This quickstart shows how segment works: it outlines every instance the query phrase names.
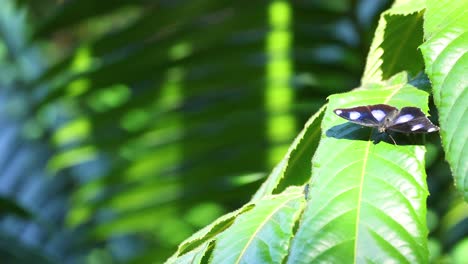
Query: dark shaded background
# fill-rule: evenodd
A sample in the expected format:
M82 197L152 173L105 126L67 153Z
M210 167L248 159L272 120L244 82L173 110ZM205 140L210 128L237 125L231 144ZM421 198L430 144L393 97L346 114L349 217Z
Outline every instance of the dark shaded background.
M380 13L390 5L389 1L356 0L312 1L230 1L206 0L32 1L1 0L0 8L0 258L8 263L104 263L117 262L134 263L163 262L183 239L221 215L246 203L267 174L281 158L289 144L310 115L324 104L328 95L349 90L358 86L370 42ZM468 232L466 206L454 192L449 169L438 144L428 144L429 216L432 258L443 258Z

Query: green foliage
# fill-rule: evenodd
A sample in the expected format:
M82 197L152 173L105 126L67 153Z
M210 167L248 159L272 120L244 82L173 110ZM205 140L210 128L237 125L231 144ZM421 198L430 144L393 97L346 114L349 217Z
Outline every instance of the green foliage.
M30 43L24 41L26 22L23 11L13 8L13 0L0 3L0 100L0 109L0 213L0 259L13 262L76 263L227 263L393 262L404 263L454 262L466 260L467 205L454 190L450 167L458 190L467 198L466 121L466 34L465 1L452 1L448 4L430 0L396 1L381 17L372 39L373 23L383 2L355 1L253 1L247 8L243 2L206 0L180 1L43 1L40 6L33 1L22 1L24 9L33 12ZM373 130L351 124L333 114L334 108L378 103L419 107L435 121L439 116L441 132L422 136L395 135L398 146ZM430 104L433 95L436 109Z
M34 215L26 209L22 207L13 200L7 198L1 197L0 198L0 214L11 214L24 218L30 218Z
M468 201L468 149L465 145L468 132L468 118L467 114L468 106L468 80L466 73L468 62L467 50L468 36L467 30L468 19L464 11L468 9L468 1L452 1L447 4L443 4L438 1L428 1L424 22L424 35L426 39L425 43L420 47L424 57L426 66L425 70L432 83L434 100L439 112L439 119L441 130L441 137L447 160L451 166L457 188L463 195L465 200Z
M211 261L215 263L227 262L228 263L280 263L288 253L288 245L293 234L293 229L305 205L305 201L302 187L293 187L278 195L268 196L257 202L252 210L237 217L233 225L217 237L215 247L213 251Z
M227 263L313 263L318 262L343 263L351 261L355 263L379 263L391 260L398 263L427 263L429 258L426 199L429 193L426 183L425 147L416 143L393 145L384 141L373 131L345 121L332 113L334 108L383 103L398 107L415 106L428 113L427 79L423 76L412 78L425 68L431 79L440 116L453 121L441 136L444 143L453 139L461 142L453 143L454 153L445 147L448 159L454 168L455 177L459 177L457 186L466 194L466 162L463 154L467 122L462 122L467 103L463 101L467 86L463 72L467 64L463 59L466 51L459 45L467 46L467 40L463 38L467 23L462 19L451 19L451 23L444 22L445 27L440 26L441 22L432 28L439 30L441 39L434 36L427 26L436 23L430 19L448 20L430 0L424 18L426 40L423 45L423 16L425 4L408 5L398 1L390 10L383 13L369 54L361 88L348 93L330 96L325 112L320 111L311 119L292 145L285 157L272 172L253 201L258 202L269 198L262 193L270 193L276 189L282 191L285 187L276 188L282 182L291 185L304 185L303 180L293 179L309 174L310 186L306 184L308 201L299 218L292 217L294 207L283 211L290 217L283 217L284 233L270 228L268 234L261 228L253 229L268 222L254 213L237 216L233 224L213 241L214 254L200 263L218 263L223 255ZM287 174L290 165L294 168L293 154L298 152L304 155L302 165L307 169L308 160L312 159L312 166L308 173ZM305 153L300 152L306 141L317 142L317 133L321 134L319 146L311 148ZM447 16L453 14L455 9L461 14L467 9L460 6L450 8L444 5ZM436 243L431 243L432 261L437 260ZM252 249L248 246L261 237L269 237ZM435 57L445 51L440 45L449 47L440 60L434 63ZM297 231L291 235L286 229L298 224ZM425 59L424 63L417 47L422 44ZM288 241L286 245L273 249L276 242ZM261 233L258 238L249 232L250 228ZM441 83L443 81L445 97L441 96ZM452 30L457 33L448 35L444 30ZM454 255L454 261L460 260L460 256ZM187 258L183 263L189 263L193 258ZM392 76L399 71L408 72ZM222 255L217 253L230 249ZM449 114L458 118L447 118ZM463 218L451 216L453 220ZM442 131L445 126L441 120ZM275 210L274 215L282 213Z
M425 201L428 194L424 169L424 148L420 146L398 146L383 142L374 145L370 130L345 122L331 111L336 108L381 103L391 104L398 107L410 105L427 109L427 94L404 82L404 78L397 78L387 85L369 90L359 90L329 97L328 108L322 123L322 135L320 145L314 154L309 195L310 199L301 220L301 224L290 246L290 253L287 263L299 263L328 262L335 263L346 262L351 259L358 263L369 261L377 263L390 260L400 263L426 263L428 255L426 241L427 232L425 220Z
M297 185L301 185L306 183L310 176L310 167L305 164L311 164L311 158L317 147L320 135L320 124L322 120L325 107L323 107L307 121L303 130L299 134L293 142L284 158L277 165L253 197L251 201L255 201L267 195L280 192L284 190L284 186Z
M181 246L176 254L168 260L168 263L185 263L189 262L200 263L202 259L213 244L215 238L217 242L213 252L209 251L213 262L222 262L226 261L236 263L262 262L271 263L278 263L287 255L287 245L293 234L293 229L298 218L304 207L305 203L303 188L297 187L291 187L282 193L277 195L269 195L265 196L260 200L250 203L240 210L222 217L205 229L198 232L184 243ZM188 245L196 245L196 248L184 255L184 252ZM261 253L266 250L273 253L271 255ZM231 242L239 237L243 238L235 243ZM222 222L224 224L222 230L218 227ZM198 241L204 241L200 246L200 242L193 244ZM235 216L236 222L232 222Z
M292 154L288 154L267 180L265 186L271 186L270 179L277 179L280 171L294 178L295 174L287 173L288 169L293 170L294 162L291 167L280 167L290 161L293 154L309 146L301 143L305 141L304 135L314 137L311 131L322 131L320 144L315 152L311 168L307 207L299 218L293 217L295 211L285 211L290 217L282 216L283 227L299 225L298 229L291 240L291 233L286 232L282 233L270 228L266 235L253 227L270 222L258 217L267 213L251 213L236 217L234 224L216 238L212 260L215 264L218 256L230 256L234 258L230 263L249 263L259 261L278 263L286 260L291 263L305 263L325 261L338 262L353 259L360 262L366 257L375 262L391 259L400 262L415 262L426 263L428 256L425 200L428 194L424 166L424 148L420 146L397 146L382 142L376 145L372 144L375 135L355 125L346 123L331 112L333 108L365 104L387 103L400 107L407 105L417 106L427 112L427 93L407 83L407 76L401 73L384 85L380 85L330 97L323 121L316 116L312 117L291 148ZM263 241L288 241L278 250L276 259L264 260L262 256L270 256L265 252L274 252L272 248L267 249L260 245L255 246L256 254L247 253L252 245L232 242L240 240L250 241L260 239L248 233L249 227L266 236L276 236L270 239L263 238ZM285 191L279 194L294 200L296 196ZM254 200L257 204L269 200L268 196ZM217 256L218 243L220 249L229 251ZM281 212L281 208L273 207L275 214ZM321 121L321 127L313 126L317 121ZM287 249L288 256L279 252ZM191 261L196 257L185 259ZM231 242L217 242L227 240ZM179 258L186 257L181 254Z
M424 5L421 1L412 1L408 2L395 3L392 8L382 13L378 26L376 30L368 56L362 80L363 84L385 80L397 73L401 71L406 71L412 74L416 74L423 69L421 55L417 50L418 46L422 43L423 39L422 22L422 16Z

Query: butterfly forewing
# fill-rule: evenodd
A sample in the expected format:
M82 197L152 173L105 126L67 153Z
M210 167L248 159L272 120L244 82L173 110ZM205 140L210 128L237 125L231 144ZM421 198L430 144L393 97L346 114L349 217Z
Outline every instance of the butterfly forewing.
M423 133L434 132L439 130L439 128L433 124L419 108L413 107L403 107L398 113L390 123L385 127L389 130L406 133Z
M341 117L354 123L359 124L365 126L373 127L377 127L381 126L384 122L387 116L392 116L399 110L396 108L388 105L382 104L376 104L378 105L362 106L350 108L343 108L335 109L334 113Z

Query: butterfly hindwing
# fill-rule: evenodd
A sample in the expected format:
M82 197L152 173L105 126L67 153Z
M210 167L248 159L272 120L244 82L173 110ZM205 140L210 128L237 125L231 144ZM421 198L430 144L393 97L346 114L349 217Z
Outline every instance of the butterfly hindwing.
M378 127L382 125L384 121L386 116L392 116L399 110L396 108L388 105L382 104L376 104L378 105L362 106L350 108L339 108L334 110L334 113L341 117L354 123L359 124L365 126L374 127Z
M433 124L419 108L413 107L403 107L398 113L390 123L386 127L388 130L406 133L425 133L437 131L440 129Z

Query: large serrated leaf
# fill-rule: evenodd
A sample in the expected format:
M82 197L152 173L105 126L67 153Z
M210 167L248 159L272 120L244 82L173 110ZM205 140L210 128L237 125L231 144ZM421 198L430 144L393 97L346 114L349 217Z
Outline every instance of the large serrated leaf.
M433 85L434 100L438 110L442 141L446 154L446 158L451 166L457 188L464 196L465 201L468 201L468 149L466 145L468 134L468 94L467 90L468 84L467 70L468 66L468 33L467 29L468 21L468 1L433 1L427 2L427 9L424 22L424 30L426 41L421 47L426 66L426 71Z
M320 133L320 126L325 108L325 106L320 109L308 120L303 129L295 139L289 148L285 156L278 164L270 174L267 179L253 197L251 201L256 201L267 195L271 194L275 191L280 192L290 185L299 185L303 184L308 180L310 176L311 160L319 141Z
M293 228L301 213L305 204L305 201L302 187L290 187L282 193L278 195L267 196L260 200L252 210L237 217L233 225L224 232L218 236L212 257L212 263L281 263L287 254L289 243L293 234Z
M387 79L397 73L404 70L414 75L423 69L423 60L417 48L422 42L423 33L422 26L422 16L424 7L424 3L420 0L416 1L399 1L390 9L382 13L366 62L366 67L362 79L362 83L379 82Z
M358 126L340 118L331 111L336 108L381 103L391 104L399 108L403 106L417 106L427 113L427 93L407 84L401 84L371 90L357 90L349 93L331 96L322 124L322 139L313 160L313 173L309 193L310 199L305 210L298 230L292 242L288 263L428 263L426 216L426 199L428 192L425 180L424 156L425 148L417 145L395 145L384 142L374 144L371 139L371 129Z

